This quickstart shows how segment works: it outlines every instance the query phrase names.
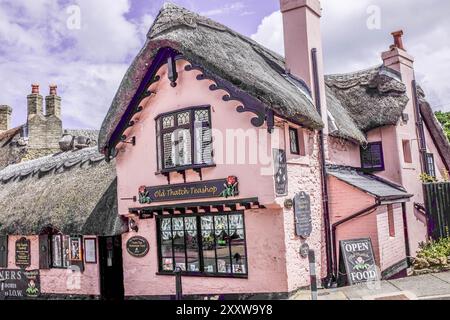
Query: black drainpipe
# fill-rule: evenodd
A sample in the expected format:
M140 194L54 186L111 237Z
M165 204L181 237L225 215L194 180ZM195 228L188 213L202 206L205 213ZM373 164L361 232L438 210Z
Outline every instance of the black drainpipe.
M376 203L373 205L369 207L359 211L337 222L332 225L332 233L333 245L334 261L333 265L334 273L336 276L336 281L339 270L338 269L337 244L336 246L336 233L337 227L345 223L361 216L367 213L371 213L378 208L381 204L379 199L377 199Z
M327 259L327 275L324 281L325 288L331 287L332 283L335 279L333 272L333 261L332 242L330 219L329 209L328 188L326 166L325 157L324 136L323 129L319 131L320 149L321 182L322 188L323 210L323 216L325 228L326 257ZM317 59L317 48L312 48L312 62L314 82L314 91L317 110L323 120L322 113L320 87Z

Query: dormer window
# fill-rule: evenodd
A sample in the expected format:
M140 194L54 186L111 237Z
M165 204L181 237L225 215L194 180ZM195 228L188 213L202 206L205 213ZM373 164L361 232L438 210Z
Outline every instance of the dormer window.
M211 165L212 163L212 144L211 123L210 108L209 107L197 107L180 110L176 112L160 115L156 120L158 159L158 170L163 172L174 171Z

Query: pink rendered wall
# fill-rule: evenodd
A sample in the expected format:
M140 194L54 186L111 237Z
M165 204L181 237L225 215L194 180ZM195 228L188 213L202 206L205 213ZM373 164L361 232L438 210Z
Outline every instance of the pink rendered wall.
M394 207L394 218L395 236L391 237L389 230L389 224L387 206L383 206L378 209L376 217L378 230L380 260L381 270L384 270L392 266L406 258L403 217L402 216L402 208L401 204L396 204Z
M416 117L414 107L414 100L412 88L412 82L415 78L413 66L414 59L406 52L401 49L395 48L382 54L382 57L385 65L401 73L402 81L406 86L409 101L404 111L409 115L409 120L406 124L401 122L396 126L397 144L397 149L392 149L398 154L399 162L401 184L406 188L409 193L414 195L406 205L407 217L407 223L410 242L411 253L413 256L418 249L419 243L426 240L427 230L425 217L413 207L415 202L420 203L424 203L422 185L419 179L421 173L420 156L418 141L418 135L416 129ZM405 163L403 153L402 140L410 140L412 157L413 163Z
M371 206L375 204L375 199L371 196L343 182L332 176L329 176L329 201L331 217L331 224L338 222L345 218ZM376 221L376 214L372 213L349 221L337 227L336 232L336 255L339 260L339 241L343 240L365 238L371 238L375 256L377 263L379 263L378 236Z
M311 249L315 250L316 258L316 271L319 277L326 277L326 259L324 241L324 229L322 217L321 184L320 183L321 176L318 156L319 152L318 135L313 132L307 130L303 130L303 136L305 148L304 155L295 155L290 153L289 142L289 137L286 130L284 137L287 154L288 178L288 195L284 197L278 197L276 201L282 208L286 199L293 199L297 193L303 191L310 195L311 199L311 214L313 229L311 235L308 239L304 240L295 235L294 213L292 209L283 209L284 229L286 253L286 262L289 292L295 291L296 289L309 286L310 282L309 275L309 266L308 259L301 258L299 254L299 249L302 243L307 242Z
M235 293L262 293L287 292L287 283L285 253L284 247L283 222L281 210L272 210L267 209L263 210L245 210L246 239L248 254L248 279L242 279L194 277L183 277L183 294L189 295L198 294L209 294L213 295ZM175 294L175 280L173 276L157 275L158 269L157 244L155 219L138 221L139 233L131 232L123 235L123 244L124 283L126 296L140 296L171 295ZM129 255L125 247L126 242L130 237L140 235L148 239L150 246L150 252L144 258L136 258Z
M221 99L225 92L221 90L213 91L208 90L213 81L208 80L198 81L196 77L199 71L184 71L184 66L189 63L180 59L176 64L179 74L178 85L173 89L167 79L167 67L163 66L158 73L162 79L150 88L157 93L143 102L145 109L134 119L136 124L124 133L128 136L136 136L137 146L125 145L120 146L117 161L119 214L128 214L128 209L139 205L131 200L119 200L123 198L128 198L137 195L139 186L145 185L150 186L167 185L167 178L162 175L154 175L157 171L157 165L155 129L155 118L160 114L188 107L204 105L211 105L211 114L213 131L214 159L216 167L202 170L203 180L210 180L224 178L230 175L236 175L239 180L240 198L245 198L258 196L261 203L273 203L275 198L274 191L273 170L270 163L265 164L258 160L256 164L248 165L248 160L257 155L249 153L249 142L241 145L235 141L234 148L229 149L235 153L231 164L223 164L232 153L221 147L220 141L226 140L226 132L247 132L257 137L252 146L256 145L268 155L268 160L272 160L270 140L266 148L264 142L258 137L259 130L267 136L267 129L253 127L250 122L253 114L249 113L238 113L235 108L240 104L235 101L226 102ZM199 181L199 175L191 170L186 173L187 182ZM171 184L183 183L182 175L175 173L171 173ZM245 156L243 165L236 162L241 155ZM223 133L221 138L218 133Z
M328 150L330 163L337 165L349 166L358 168L361 167L360 152L360 146L354 143L341 139L330 136L328 136L328 144L329 148Z
M248 144L238 149L237 144L234 150L234 154L244 154L246 160L244 164L218 163L216 167L203 170L203 180L210 180L235 175L239 178L240 198L253 197L257 196L262 204L267 206L268 210L252 211L246 212L246 219L249 266L249 279L186 278L187 294L249 292L287 292L309 285L309 275L307 259L300 259L298 252L302 241L294 235L294 211L281 209L286 197L275 197L273 176L274 170L272 163L265 163L248 164L251 155ZM137 146L124 145L120 146L117 158L118 188L118 199L127 198L137 195L138 187L142 185L167 185L167 179L157 174L155 131L155 117L162 113L187 107L202 105L211 105L211 111L215 157L217 163L220 137L219 133L225 133L227 129L255 131L250 122L253 114L236 112L237 102L223 102L224 91L209 91L212 80L199 81L195 79L199 71L183 71L187 62L181 60L176 63L179 71L178 85L173 89L167 79L167 67L163 66L158 72L162 80L152 85L151 90L157 93L143 103L145 110L134 119L137 123L124 134L128 136L136 136ZM269 150L270 162L272 148L286 148L288 161L289 183L289 196L291 200L298 191L306 191L311 195L314 232L308 240L310 247L316 249L318 262L317 269L321 275L323 233L321 204L320 171L317 157L318 147L317 137L315 133L277 119L273 140L266 147L260 138L255 142L260 148ZM173 277L155 275L157 268L156 250L148 256L139 260L125 255L124 260L126 295L173 294ZM299 138L303 138L304 154L300 156L290 154L289 143L287 134L289 126L299 128ZM154 221L142 221L139 233L149 238L156 248ZM127 216L129 207L139 207L139 204L129 200L119 200L119 213ZM200 181L197 173L187 172L187 182ZM174 173L171 177L171 183L183 183L181 175ZM268 136L267 130L262 127L262 134ZM123 237L125 244L128 237L133 234L128 234Z
M376 142L381 141L383 146L383 153L385 166L385 170L380 172L376 172L377 175L387 180L400 185L402 184L401 175L401 171L400 156L398 152L402 150L397 143L399 143L395 126L385 126L380 128L374 129L367 133L367 138L368 142ZM400 145L401 147L401 140Z
M56 269L40 270L41 292L45 294L86 295L100 295L99 280L99 264L88 264L84 264L85 269L83 273L65 269ZM25 236L26 239L30 240L31 250L31 266L25 270L39 270L39 236ZM15 264L15 242L24 236L8 236L8 269L19 269ZM98 254L98 244L97 246L97 256Z

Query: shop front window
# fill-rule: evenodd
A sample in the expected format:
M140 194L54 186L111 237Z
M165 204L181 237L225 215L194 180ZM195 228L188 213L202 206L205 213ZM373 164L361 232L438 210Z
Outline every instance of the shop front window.
M247 276L247 261L244 222L244 216L239 211L227 214L175 216L158 217L159 253L159 272L172 274L176 267L180 268L187 274L219 275L230 276Z
M159 116L156 120L156 125L158 160L158 170L164 171L177 170L183 168L207 166L212 164L212 141L210 111L209 107L198 107L190 109L186 109L176 112Z

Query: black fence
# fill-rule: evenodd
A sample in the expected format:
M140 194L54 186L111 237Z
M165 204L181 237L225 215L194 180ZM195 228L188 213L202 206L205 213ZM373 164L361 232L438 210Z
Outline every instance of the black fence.
M434 183L424 184L425 203L428 219L428 228L429 236L435 239L449 236L450 218L450 182L446 182L444 183Z

